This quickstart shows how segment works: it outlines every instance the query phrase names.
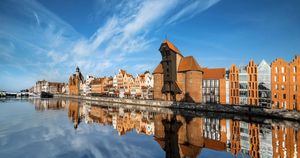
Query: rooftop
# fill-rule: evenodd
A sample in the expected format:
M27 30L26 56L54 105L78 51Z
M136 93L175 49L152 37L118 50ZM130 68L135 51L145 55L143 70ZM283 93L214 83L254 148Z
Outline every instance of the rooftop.
M220 79L225 78L226 69L224 68L204 68L202 69L203 71L203 79Z
M202 71L201 67L200 66L194 58L193 56L186 56L188 57L183 57L180 62L178 69L178 72L193 71Z
M164 40L162 44L166 44L171 50L178 54L182 56L182 55L179 49L172 43L168 40L165 40L165 42Z

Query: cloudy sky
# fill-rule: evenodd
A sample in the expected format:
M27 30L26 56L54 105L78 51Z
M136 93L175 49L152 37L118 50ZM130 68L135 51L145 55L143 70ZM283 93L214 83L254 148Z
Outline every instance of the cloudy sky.
M79 66L84 75L104 76L113 75L121 68L128 70L132 74L141 73L147 70L152 71L159 62L161 57L158 49L162 41L167 38L179 48L185 56L193 55L202 67L229 67L232 63L241 64L246 64L250 59L254 59L258 64L262 59L266 59L269 63L276 58L283 58L289 61L300 51L300 0L250 0L246 1L234 0L144 0L63 0L1 0L0 10L0 90L9 90L13 91L28 88L34 84L36 80L45 79L51 81L67 82L69 75L75 71L75 66Z

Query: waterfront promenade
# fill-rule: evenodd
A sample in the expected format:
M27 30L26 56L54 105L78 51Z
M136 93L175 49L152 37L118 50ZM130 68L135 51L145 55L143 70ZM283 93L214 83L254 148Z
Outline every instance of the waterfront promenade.
M128 99L121 98L101 97L80 96L68 95L55 95L55 97L60 98L67 98L74 99L87 100L97 102L104 102L124 104L135 106L154 107L162 108L177 109L193 110L198 111L211 112L215 112L217 116L219 112L220 113L228 113L237 115L254 116L263 117L271 119L285 119L289 120L300 121L300 113L296 111L291 111L279 109L270 109L252 106L238 105L231 105L209 104L202 104L182 102L163 101L157 100L150 100Z

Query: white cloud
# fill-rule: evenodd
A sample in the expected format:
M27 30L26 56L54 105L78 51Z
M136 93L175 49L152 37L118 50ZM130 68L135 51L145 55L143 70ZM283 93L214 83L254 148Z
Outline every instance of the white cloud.
M171 17L167 22L166 24L171 24L176 22L182 18L185 17L184 20L191 18L197 14L206 10L214 5L220 1L221 0L197 0L199 1L194 1L191 3L185 5L182 9L172 16Z
M34 16L36 20L38 26L40 26L40 20L37 13L34 11L33 12Z
M92 36L88 37L82 35L78 32L68 23L36 1L34 0L26 0L22 3L18 3L14 1L9 2L11 6L15 7L16 12L12 15L0 14L1 21L6 21L0 27L0 40L2 36L6 41L12 41L19 48L9 49L14 51L9 54L0 53L0 56L12 60L18 60L8 64L14 64L21 69L29 68L29 76L31 72L32 77L41 76L45 79L52 79L56 77L58 81L66 81L69 75L77 64L84 73L98 75L105 72L103 75L113 74L118 68L135 65L139 65L138 60L132 61L132 54L138 52L141 54L151 46L155 38L152 34L154 30L158 29L165 23L173 23L192 16L205 10L218 2L220 0L207 0L191 2L175 0L149 0L143 1L139 0L115 2L99 0L96 6L99 12L105 3L111 3L113 13L100 20L106 19L104 24L96 30ZM14 17L16 14L23 18L28 20L21 21ZM124 63L129 61L134 62L133 64ZM17 54L22 57L11 56ZM110 10L106 10L105 13L110 13ZM95 14L103 16L103 14L97 13ZM174 15L169 18L170 14Z

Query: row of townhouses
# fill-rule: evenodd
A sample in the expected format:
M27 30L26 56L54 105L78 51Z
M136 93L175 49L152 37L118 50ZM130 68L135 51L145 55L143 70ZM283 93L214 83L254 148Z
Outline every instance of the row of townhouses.
M126 98L153 99L153 77L148 70L143 74L139 74L135 77L124 70L120 69L118 73L113 77L102 77L98 78L91 76L87 76L87 79L85 80L78 67L76 69L76 73L71 75L69 79L68 90L69 88L68 94L73 95L97 96L117 97Z
M258 65L251 59L247 65L242 65L238 66L233 63L229 69L223 68L204 68L199 65L193 56L184 56L178 48L166 39L161 45L159 49L162 59L154 70L152 74L148 71L143 74L136 75L135 77L124 70L119 70L118 74L112 77L103 77L97 78L89 75L85 80L78 67L75 73L70 76L68 84L39 81L36 84L31 90L35 93L39 93L42 91L54 93L62 93L71 95L102 96L128 98L150 99L161 100L191 102L211 104L251 105L277 109L296 110L300 111L300 95L299 91L300 83L300 56L296 56L291 62L287 62L282 59L277 59L270 64L263 60Z
M180 101L202 103L222 104L241 105L249 105L291 110L296 110L300 111L300 94L299 90L300 84L300 56L297 56L289 63L281 59L277 59L270 64L263 60L258 65L252 60L249 61L248 65L236 66L234 63L229 69L221 68L201 68L193 56L183 56L177 47L166 39L160 46L159 51L161 52L162 60L155 69L153 73L154 79L154 99L159 100L165 100Z
M40 94L42 92L46 92L54 94L58 94L65 93L65 88L66 84L57 82L51 82L44 80L40 80L42 81L37 81L35 85L29 89L30 94L31 93Z

